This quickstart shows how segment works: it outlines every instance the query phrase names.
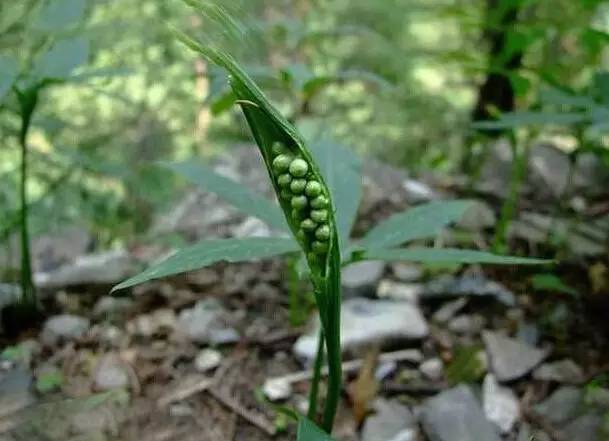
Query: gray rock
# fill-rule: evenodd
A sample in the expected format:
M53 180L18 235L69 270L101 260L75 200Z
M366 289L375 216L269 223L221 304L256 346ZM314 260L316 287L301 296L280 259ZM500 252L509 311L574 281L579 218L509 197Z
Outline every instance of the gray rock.
M512 151L510 145L507 141L502 140L487 147L487 154L481 168L480 175L476 183L476 189L481 192L491 194L499 197L503 197L507 196L511 174L513 159Z
M496 332L486 331L483 334L483 338L490 363L491 369L500 382L509 381L522 377L533 369L547 357L548 351L535 348L513 339L504 336Z
M341 343L343 351L348 351L360 346L375 343L384 343L390 340L419 339L426 337L429 332L427 323L417 306L409 302L397 302L354 298L345 300L342 305L341 332ZM295 344L294 350L297 355L308 360L315 358L318 332L320 326L318 318L316 317L310 332L300 337Z
M54 270L35 273L34 278L38 287L45 289L50 289L81 285L111 285L120 281L133 274L136 270L136 266L133 259L127 250L121 249L110 251L87 255L78 257L71 263L62 266Z
M421 297L422 300L426 298L436 298L456 296L485 296L494 297L499 301L509 306L515 305L515 298L514 294L501 284L481 276L464 275L460 277L448 276L444 276L429 282L426 286L424 292Z
M34 402L35 398L30 390L33 382L32 375L27 371L20 369L12 369L6 372L0 372L0 418L6 417L28 406Z
M534 430L528 423L523 423L520 428L517 437L516 441L553 441L551 437L546 433L539 430Z
M406 198L409 203L415 203L431 201L432 200L438 199L442 196L427 184L421 181L416 180L412 179L405 179L402 184L403 188L406 192Z
M262 390L264 394L270 401L275 402L285 400L289 398L292 394L292 387L289 381L283 378L273 378L265 381Z
M376 294L378 298L385 299L401 300L416 303L418 302L419 297L423 291L424 287L422 284L416 283L402 283L389 280L381 280L378 286Z
M421 417L423 428L430 441L501 441L500 437L493 425L487 420L478 402L469 388L463 385L443 392L432 398L426 400L422 408Z
M115 357L111 356L106 356L97 365L93 382L95 390L100 391L106 391L118 389L124 389L128 387L130 383L129 373L124 363Z
M218 367L221 362L222 358L222 354L220 352L213 349L204 349L198 353L194 361L195 369L199 372L204 373Z
M466 230L476 232L487 228L491 228L496 224L497 220L495 213L489 205L482 201L474 201L468 209L467 209L457 225L458 226Z
M384 262L372 261L364 261L349 265L342 271L341 278L344 297L358 297L362 296L369 297L373 297L375 293L376 287L383 275L385 267Z
M214 299L211 298L200 301L192 308L181 311L178 318L176 331L195 343L204 344L218 344L231 343L239 340L239 334L231 327L225 324L226 312L222 306Z
M573 183L575 191L580 192L584 192L591 195L600 194L601 191L609 185L609 171L606 165L604 164L599 155L592 152L578 154L576 161L575 168L573 175Z
M375 413L367 418L363 427L361 438L362 441L416 441L418 438L418 431L416 419L409 408L394 400L377 399L374 403L374 407Z
M533 371L533 378L537 380L548 381L552 381L560 383L573 384L581 384L584 380L584 374L580 366L578 366L572 359L565 359L557 361L543 364Z
M601 429L603 422L603 416L592 414L582 415L567 425L562 431L563 436L566 440L589 441L599 441L606 440L606 438L601 438Z
M419 367L419 369L424 376L430 380L434 381L438 381L442 379L443 375L444 367L442 360L436 357L427 360L422 363Z
M557 198L563 194L568 185L569 173L571 167L569 158L565 152L550 144L537 144L531 148L528 159L529 173L529 180L533 188L546 192Z
M392 263L391 267L393 274L399 281L406 282L415 282L421 279L423 275L423 271L420 266L413 264L400 262L396 263Z
M112 296L104 296L97 301L93 309L93 314L97 317L113 318L114 317L122 314L129 310L133 306L133 302L131 299L127 298Z
M482 330L486 323L484 317L478 314L471 315L460 315L451 319L448 325L448 329L453 332L459 334L470 335L474 335L478 334Z
M488 420L496 424L502 434L510 433L520 415L520 405L517 397L511 389L500 385L492 374L487 374L483 383L483 409Z
M609 389L600 387L591 387L586 391L585 402L586 404L593 407L597 407L604 411L609 411Z
M250 237L271 237L271 230L264 222L257 218L253 217L248 217L242 222L238 225L232 229L232 236L239 238Z
M534 411L538 413L554 424L563 424L574 418L579 414L583 407L584 392L580 389L572 386L565 386L556 390L547 398L543 402L539 403L534 406Z
M48 319L45 323L40 337L43 343L49 345L53 345L63 341L77 340L83 337L88 330L90 325L89 319L69 314L61 314L63 315L54 316Z
M439 323L445 323L452 319L458 312L466 306L468 301L466 297L462 297L455 300L448 302L443 305L437 310L434 313L432 317L432 321Z
M173 309L167 308L160 308L148 314L143 314L136 317L127 324L127 329L130 333L135 335L149 338L156 334L162 333L165 334L169 333L177 327L177 319Z

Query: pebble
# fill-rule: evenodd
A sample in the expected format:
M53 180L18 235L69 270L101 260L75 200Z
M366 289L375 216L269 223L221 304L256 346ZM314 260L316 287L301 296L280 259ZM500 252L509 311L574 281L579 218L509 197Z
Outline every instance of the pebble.
M128 387L130 383L130 379L128 371L123 362L113 356L107 356L101 359L96 368L94 380L94 389L101 392L118 389L123 389Z
M443 377L443 372L444 368L443 363L441 359L436 357L427 360L422 363L419 368L421 372L424 376L430 380L435 381L440 381Z
M500 385L492 374L487 374L483 383L483 408L488 420L496 424L502 434L506 434L510 432L516 423L520 416L520 406L518 398L511 389Z
M406 283L396 282L389 280L382 280L378 285L376 293L378 298L408 301L413 303L417 303L420 295L423 291L424 286L422 284L412 283Z
M533 373L533 378L537 380L546 381L551 381L568 384L580 384L584 382L584 373L580 366L570 359L564 359L562 360L541 364Z
M357 297L373 297L377 286L383 275L385 268L385 263L377 261L362 261L346 266L341 275L341 280L344 298Z
M265 396L272 402L280 401L288 399L292 393L292 387L289 381L279 378L267 379L264 384L262 389Z
M90 323L88 319L74 315L68 314L64 314L50 317L45 323L40 337L42 342L47 345L51 346L61 342L81 339L89 329Z
M492 370L496 377L501 382L515 380L527 374L543 361L548 354L547 350L538 349L516 340L504 336L496 332L490 331L483 331L483 338Z
M195 357L194 363L195 369L199 372L204 373L218 367L222 359L222 355L220 352L213 349L204 349Z

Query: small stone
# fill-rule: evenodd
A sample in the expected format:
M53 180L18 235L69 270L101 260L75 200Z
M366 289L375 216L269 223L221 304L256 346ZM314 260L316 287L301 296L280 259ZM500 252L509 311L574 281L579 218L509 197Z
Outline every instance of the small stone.
M101 317L112 318L124 313L130 309L133 305L133 300L126 298L111 296L104 296L97 301L93 309L93 314L97 317Z
M222 356L220 352L212 349L204 349L195 357L194 363L195 369L199 372L204 373L218 367L222 359Z
M292 392L292 388L289 382L281 378L275 378L266 380L263 386L263 393L269 400L273 402L285 400L291 396Z
M483 276L479 275L464 275L459 277L449 276L443 276L431 281L427 284L425 289L424 298L437 298L457 296L470 296L493 297L507 306L515 306L515 295L504 286L497 282L490 280Z
M587 441L602 441L607 439L605 436L601 437L601 429L603 422L603 416L594 414L587 414L579 417L567 425L562 431L564 439L568 440Z
M374 403L374 414L369 416L366 420L362 430L362 441L416 441L418 438L418 429L416 420L412 412L407 407L395 400L377 399Z
M496 332L488 331L483 332L483 337L492 370L500 382L509 381L519 378L525 375L533 369L547 357L548 351L535 348L513 339L504 336Z
M347 266L343 269L341 279L344 298L365 296L370 297L374 296L376 287L384 272L385 266L384 262L374 261L362 261Z
M255 217L251 216L245 219L239 224L232 228L232 236L239 238L250 237L271 237L271 231L267 224L266 224L261 220Z
M520 405L517 397L511 389L500 385L492 374L487 374L483 383L483 408L488 420L496 424L502 434L506 434L510 432L514 426L520 415Z
M458 334L467 335L476 335L485 327L486 321L483 316L476 314L472 315L462 315L452 318L448 324L448 329L453 332Z
M31 388L33 381L32 375L28 372L24 370L16 368L12 369L7 372L0 372L0 418L7 417L20 410L30 405L35 402L35 398L31 392Z
M394 275L397 279L403 282L414 282L419 280L423 277L423 272L420 266L412 264L402 263L400 262L391 264L391 268Z
M179 333L195 343L204 344L215 344L230 343L239 340L239 334L232 328L226 325L224 318L226 312L217 300L210 298L200 301L192 308L181 311L177 320L176 329Z
M550 422L554 424L563 424L576 417L583 407L584 392L580 389L572 386L565 386L559 388L555 391L547 398L542 402L534 406L534 410L545 418Z
M432 381L440 381L443 377L443 370L444 368L442 360L436 357L427 360L422 363L419 368L422 374L427 378Z
M389 280L382 280L379 284L377 290L377 297L381 298L397 300L402 300L417 303L420 295L423 291L424 287L422 284L410 283L409 284L405 283L396 282Z
M434 313L432 317L432 321L439 323L446 323L451 319L462 309L466 306L468 301L464 296L453 301L448 302L441 307Z
M69 341L81 339L89 328L90 324L89 320L85 318L69 314L64 314L49 318L45 323L40 338L44 344L51 346L63 341Z
M533 378L537 380L546 381L552 381L560 383L573 384L580 384L584 382L584 374L580 366L578 366L571 358L543 364L533 371Z
M466 230L475 232L483 230L487 228L491 228L496 224L497 220L495 213L487 203L480 201L474 201L465 212L457 224L460 227Z
M501 439L496 429L486 418L484 413L474 395L467 386L462 385L443 392L425 401L421 413L422 426L430 441L500 441Z
M94 381L94 389L101 392L111 390L128 388L130 381L128 372L123 362L112 356L107 356L100 361L97 366Z
M306 161L302 159L298 158L292 161L289 165L289 171L292 176L302 178L308 173L309 167Z
M428 201L439 198L441 196L434 191L431 187L424 183L413 179L407 179L403 181L402 187L406 191L407 197L407 201L411 203L423 202Z
M609 411L609 389L600 387L590 387L586 392L585 400L586 404L593 407L597 407L605 411Z

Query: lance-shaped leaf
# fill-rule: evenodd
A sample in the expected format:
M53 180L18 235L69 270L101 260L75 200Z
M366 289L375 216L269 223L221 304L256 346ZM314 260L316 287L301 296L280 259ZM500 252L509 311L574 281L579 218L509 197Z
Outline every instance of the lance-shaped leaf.
M218 174L210 167L202 163L189 161L181 163L161 164L161 165L169 168L205 190L214 193L221 198L245 213L249 214L262 220L270 226L284 231L287 227L284 217L279 207L266 198L255 193L242 184L234 181Z
M433 238L444 228L448 225L459 220L471 204L471 201L458 200L454 201L436 201L415 207L401 213L395 214L369 231L361 241L359 245L364 248L388 248L400 245L413 240Z
M487 252L472 250L444 248L437 248L413 247L412 248L396 249L368 249L362 252L362 259L367 260L396 261L404 261L421 263L440 264L458 263L461 264L473 264L477 263L484 264L509 265L528 265L551 264L552 260L497 255Z
M290 238L245 238L243 239L226 239L208 240L180 250L164 260L150 267L143 272L125 281L114 287L113 291L130 287L152 280L174 275L194 270L220 262L240 262L268 258L278 255L298 251L298 244Z
M302 417L299 420L297 431L297 441L333 441L335 440L313 423L313 422L306 418Z

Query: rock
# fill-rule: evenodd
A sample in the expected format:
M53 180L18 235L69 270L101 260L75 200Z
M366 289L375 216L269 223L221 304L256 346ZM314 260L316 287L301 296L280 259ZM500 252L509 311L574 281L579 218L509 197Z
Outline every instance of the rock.
M124 346L128 343L128 339L122 329L116 326L107 324L100 325L94 325L91 329L91 334L93 339L98 341L103 344L107 345L111 347L120 347Z
M606 440L606 437L601 438L601 429L603 422L603 416L592 414L587 414L579 417L570 423L561 431L565 440L590 441L599 441Z
M222 359L222 354L218 351L211 349L204 349L195 357L194 363L195 369L199 372L204 373L218 367Z
M112 296L102 296L96 303L93 309L94 316L99 317L104 317L107 319L111 319L124 313L130 309L133 305L133 301L128 298Z
M240 337L236 330L226 325L225 320L226 310L214 299L211 298L200 301L192 308L181 311L178 318L177 329L179 333L195 343L204 344L219 344L232 343L238 341Z
M238 225L232 228L232 236L237 238L254 237L271 237L271 230L264 222L257 218L253 217L248 217L242 222Z
M112 285L119 282L131 275L136 271L136 266L133 259L127 250L123 249L109 251L77 257L72 263L64 265L54 270L35 273L34 277L36 285L43 289L50 289L82 285Z
M353 297L374 297L376 287L384 273L385 265L383 262L373 261L364 261L349 265L342 271L341 278L344 298Z
M587 389L585 399L585 403L590 406L599 408L604 411L609 411L609 389L600 387L591 387Z
M127 326L128 331L132 334L148 338L158 334L167 334L173 331L177 326L177 320L174 310L167 308L160 308L149 314L143 314L130 321Z
M417 303L419 296L423 291L423 285L415 283L403 283L387 280L383 280L379 283L376 294L378 298L386 299L401 300Z
M437 358L432 358L425 361L419 366L420 371L424 376L430 380L434 381L438 381L442 379L443 375L443 364L442 360L436 357Z
M533 430L529 424L523 423L518 433L517 440L515 441L553 441L551 437L547 433L537 430Z
M471 315L460 315L451 319L447 326L449 330L453 332L458 334L471 335L475 335L481 332L485 325L486 321L482 315L476 314Z
M0 283L0 312L6 307L11 305L17 302L21 296L21 289L19 285L13 284ZM1 314L0 316L0 330L2 329ZM0 269L2 266L0 264Z
M548 143L534 145L530 150L528 161L529 172L528 176L532 187L550 194L556 198L561 197L567 187L570 173L570 161L567 154L563 151Z
M591 152L585 152L577 155L573 179L573 185L576 193L584 192L592 196L596 194L601 194L603 188L607 188L609 184L609 172L606 165L598 154Z
M502 198L506 197L508 193L513 161L511 148L509 143L503 139L486 147L487 151L484 161L481 167L480 174L475 184L477 190L483 193L487 193Z
M377 399L374 403L375 414L368 416L363 427L361 438L362 441L417 441L419 429L418 431L416 419L409 408L401 404L396 400Z
M423 271L420 266L413 264L399 262L397 263L392 263L391 267L393 274L399 281L404 282L415 282L421 279L423 275Z
M502 434L506 434L510 432L514 426L520 415L520 405L517 397L511 389L500 385L492 374L487 374L483 383L483 408L488 420L496 424Z
M443 392L425 401L421 413L422 426L430 441L501 441L500 437L493 425L487 420L478 402L469 388L463 385Z
M473 201L470 207L466 210L464 214L457 224L457 226L463 229L474 232L494 227L497 221L495 213L489 205L482 201Z
M420 310L410 302L398 302L352 298L343 302L341 310L341 344L343 351L348 351L361 346L375 343L380 344L385 343L389 340L418 339L426 337L429 332L428 326ZM310 360L315 357L319 329L320 325L316 316L311 332L300 337L295 344L294 351L300 357Z
M124 363L120 360L113 356L107 356L101 359L96 368L94 380L93 382L95 390L100 392L118 389L124 389L128 387L130 383L129 373Z
M553 424L563 424L576 417L583 407L584 392L580 389L572 386L565 386L558 389L542 402L535 405L534 410Z
M465 307L468 301L466 297L461 297L453 301L448 302L438 309L434 313L432 317L432 321L439 323L446 323L456 315L459 311Z
M270 401L275 402L285 400L289 398L292 394L292 387L289 381L285 380L282 378L274 378L266 380L264 384L262 389L264 394Z
M32 374L22 369L16 368L5 372L0 372L0 418L7 417L20 410L30 405L35 402L35 398L31 392L31 388L33 381Z
M414 204L414 203L431 201L432 200L438 199L442 196L438 193L428 185L423 182L412 179L405 179L402 184L403 188L406 192L406 198L408 202Z
M525 375L533 369L547 357L548 351L535 348L526 344L504 336L496 332L486 330L483 334L483 338L490 363L492 371L500 382L510 381L521 377Z
M578 366L572 359L564 359L562 360L543 364L533 371L533 378L537 380L546 381L552 381L560 383L573 384L580 384L584 382L584 374L580 366Z
M89 320L85 318L69 314L64 314L50 317L45 323L40 337L42 342L47 345L51 346L63 341L69 341L81 339L89 328L90 324Z
M504 286L497 282L488 279L483 276L477 276L465 275L457 277L447 275L431 281L426 285L425 290L421 297L422 301L426 298L438 298L456 296L477 296L486 297L484 296L494 297L499 301L508 306L515 306L515 295Z

